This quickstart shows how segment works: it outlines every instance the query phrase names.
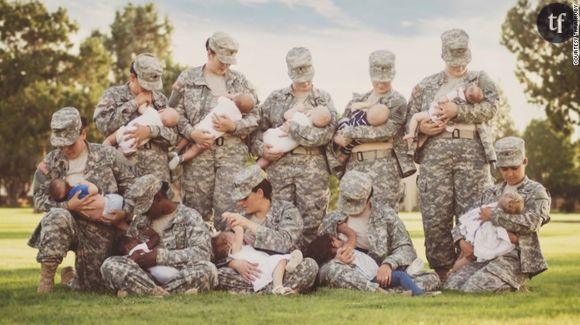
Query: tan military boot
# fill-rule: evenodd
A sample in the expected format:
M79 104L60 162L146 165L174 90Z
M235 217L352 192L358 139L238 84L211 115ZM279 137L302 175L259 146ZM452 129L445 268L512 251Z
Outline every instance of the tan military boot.
M168 292L164 289L162 287L156 286L149 292L149 295L155 297L162 297L170 295L169 292Z
M38 288L36 293L42 294L49 293L53 291L54 287L54 279L57 268L59 264L57 263L41 263L41 276Z
M70 287L73 282L76 275L76 273L73 267L69 266L64 268L61 271L61 283L66 286Z

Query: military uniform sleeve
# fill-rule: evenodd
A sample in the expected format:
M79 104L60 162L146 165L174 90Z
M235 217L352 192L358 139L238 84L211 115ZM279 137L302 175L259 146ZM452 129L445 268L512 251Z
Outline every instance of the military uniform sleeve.
M277 229L273 229L263 226L258 227L254 244L254 248L264 249L284 253L288 253L295 246L303 231L303 221L297 208L293 206L285 206L280 213L282 214L280 223L278 224Z
M67 209L67 202L57 202L51 199L48 193L48 188L49 184L52 180L49 172L49 175L44 175L38 168L35 172L33 182L33 196L34 206L36 210L47 212L52 208L60 208ZM46 156L44 162L48 166L50 166Z
M351 139L365 142L380 141L385 141L390 139L397 134L402 127L404 127L407 110L407 104L405 99L402 96L398 96L386 103L390 111L390 116L387 122L379 126L348 126L342 131L345 136Z
M332 116L331 122L325 128L316 128L318 127L300 125L294 121L290 122L289 129L289 135L300 145L306 147L317 147L325 145L331 140L336 129L337 123L336 111L332 100L328 94L321 94L324 104L329 110Z
M241 75L239 77L241 82L244 89L243 93L247 93L251 94L254 98L255 102L255 107L239 121L235 122L235 130L231 133L236 136L247 136L257 128L259 122L260 116L258 107L259 103L258 96L255 90L248 81L245 76Z
M410 237L403 223L396 215L395 211L390 211L391 216L388 217L387 228L388 226L387 232L389 237L388 244L389 245L388 249L389 255L383 260L382 264L388 263L394 271L402 266L409 265L417 256Z
M97 128L105 137L108 136L114 132L129 121L132 114L137 111L138 107L134 99L124 103L117 103L115 96L111 89L108 89L100 99L96 107L93 117L93 119Z
M503 227L507 230L519 234L528 234L537 232L543 224L547 223L550 219L549 213L551 200L544 188L537 190L525 199L524 210L523 214L507 214L497 207L492 210L492 222L494 225Z
M187 139L192 140L190 136L191 132L194 130L194 126L189 122L193 120L193 116L188 116L190 112L189 113L186 109L185 101L186 99L184 95L186 90L185 86L181 86L181 88L176 88L174 83L174 88L171 96L170 103L176 102L176 106L173 106L178 112L180 115L177 126L177 132ZM180 74L176 83L183 85L185 84L186 74L186 70ZM173 94L173 92L178 92L178 95Z
M345 215L336 211L334 211L325 215L320 226L318 231L318 235L328 234L332 236L337 237L338 236L338 232L337 228L339 224L346 222L348 217Z
M274 103L274 96L272 93L260 106L256 108L260 117L258 127L253 133L251 137L251 152L255 155L259 157L263 157L263 135L265 131L271 127L271 123L269 119L269 113L271 110Z
M467 103L458 105L457 115L453 120L454 122L461 123L469 123L471 124L487 122L493 118L497 112L499 99L496 87L492 80L482 70L479 77L479 85L484 95L483 102L472 104Z
M184 230L186 237L186 247L181 249L176 249L158 248L157 253L157 264L170 266L185 265L198 261L209 261L211 257L211 241L209 233L206 226L200 221L188 224ZM168 245L166 242L165 246L176 246L176 244ZM176 241L180 238L172 238L172 240ZM199 221L202 217L198 215ZM178 225L182 227L184 225Z

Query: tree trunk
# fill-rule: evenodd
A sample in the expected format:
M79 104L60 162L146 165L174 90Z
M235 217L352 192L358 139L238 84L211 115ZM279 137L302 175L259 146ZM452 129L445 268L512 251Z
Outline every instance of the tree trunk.
M11 207L20 207L19 198L27 194L24 191L27 185L22 181L18 179L14 179L5 181L6 190L7 194L7 204Z

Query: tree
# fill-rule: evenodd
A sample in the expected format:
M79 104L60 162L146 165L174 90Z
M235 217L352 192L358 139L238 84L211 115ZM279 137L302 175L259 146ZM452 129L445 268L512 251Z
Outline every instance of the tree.
M492 134L492 138L494 142L498 139L508 136L518 136L518 131L516 130L514 121L511 115L511 107L505 94L501 87L496 87L498 88L499 98L498 111L494 118L492 122L493 130Z
M518 80L524 84L526 93L530 102L545 106L546 113L550 121L555 128L560 129L566 134L570 134L574 126L580 125L580 92L577 91L580 84L580 67L571 65L571 41L559 44L553 44L543 39L534 28L538 14L542 7L554 1L540 0L533 9L528 0L519 0L515 6L509 10L502 26L501 44L517 56L517 62L515 73Z
M168 17L160 19L157 9L153 3L149 3L142 6L136 6L130 3L122 10L116 12L114 21L111 25L111 36L106 38L106 47L114 56L114 64L113 71L115 83L121 83L128 78L130 66L136 55L146 52L150 52L166 64L166 71L164 75L164 90L165 94L169 95L171 91L171 85L176 80L178 75L184 68L174 63L171 58L170 46L173 27L169 21Z
M45 6L38 1L26 2L10 2L0 0L0 73L0 125L0 181L7 191L8 205L17 206L18 197L28 190L32 172L47 144L47 136L52 112L61 98L60 93L65 88L61 75L67 71L73 63L68 51L72 45L67 35L77 30L77 26L69 20L65 10L61 8L52 13L47 12Z
M580 190L580 176L576 158L578 150L578 141L574 146L569 135L565 135L560 132L555 131L549 121L545 120L532 120L525 130L523 137L526 142L526 152L529 162L526 172L529 177L541 183L556 197L561 197L565 199L564 209L569 209L573 206L578 194Z

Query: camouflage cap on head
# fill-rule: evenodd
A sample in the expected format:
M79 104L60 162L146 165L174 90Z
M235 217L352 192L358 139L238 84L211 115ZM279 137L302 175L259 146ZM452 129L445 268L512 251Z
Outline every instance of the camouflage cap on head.
M311 54L309 50L303 47L297 47L290 49L286 56L286 61L288 70L288 74L291 80L295 82L301 82L312 81L314 74L314 68L312 64L312 58Z
M82 123L79 111L73 107L65 107L53 113L50 126L51 126L52 132L50 141L52 146L59 147L72 145L78 138L82 127Z
M131 203L134 207L133 214L138 215L143 214L149 210L153 202L154 197L162 187L162 181L152 174L148 174L138 178L135 181L129 188L125 196L127 203Z
M133 67L137 75L137 78L140 85L143 88L150 91L159 90L163 88L162 80L163 68L160 62L153 54L149 53L142 53L137 56L133 64Z
M525 148L525 141L518 137L509 136L496 141L495 145L495 149L497 156L496 167L513 167L520 166L524 161L526 157Z
M464 66L471 62L471 52L469 48L469 36L464 30L458 29L452 29L442 33L441 37L442 43L442 51L441 58L450 66Z
M225 64L236 64L236 55L238 51L239 47L238 43L229 35L223 32L215 32L209 39L208 47L215 53L219 61Z
M234 178L233 190L231 196L234 201L239 201L247 198L250 194L253 188L262 182L266 177L265 172L257 165L253 165L242 170L235 175Z
M370 76L373 81L384 82L389 82L393 80L395 76L396 72L395 67L395 56L392 52L384 50L378 50L371 53L369 57L369 68Z
M361 213L365 207L372 190L372 180L370 176L364 173L357 171L348 171L343 177L340 183L340 196L338 204L340 211L348 215L356 215Z

